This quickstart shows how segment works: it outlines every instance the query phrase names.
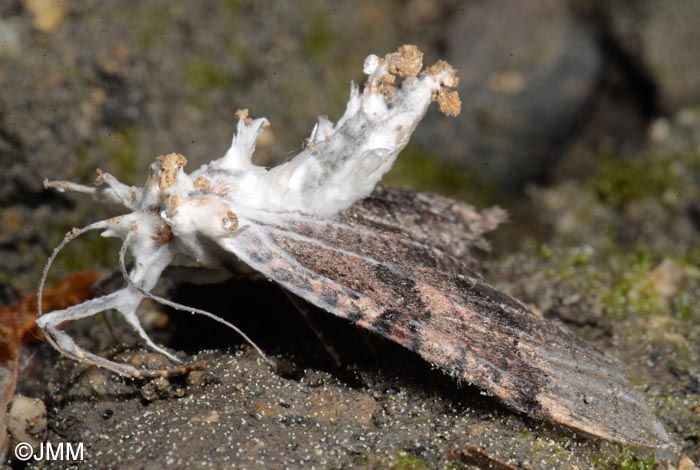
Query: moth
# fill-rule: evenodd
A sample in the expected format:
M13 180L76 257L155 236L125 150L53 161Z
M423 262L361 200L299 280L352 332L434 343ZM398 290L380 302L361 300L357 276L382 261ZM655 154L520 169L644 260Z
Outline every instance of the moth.
M589 434L633 445L664 447L670 440L660 422L648 410L641 395L631 388L617 364L557 324L536 316L525 304L489 285L478 272L468 249L486 244L483 235L504 219L501 209L476 210L467 204L439 196L377 186L382 176L389 170L433 100L446 115L457 115L460 110L456 72L443 60L422 71L422 53L414 46L404 46L382 58L371 54L363 63L367 79L362 90L352 84L346 111L336 124L321 116L301 152L292 159L268 170L251 164L256 139L268 123L265 118L251 119L246 109L238 112L237 130L227 154L187 175L184 156L174 153L156 158L143 188L127 186L109 174L99 172L94 188L65 181L45 182L45 187L88 194L98 201L119 205L128 213L71 231L48 259L39 290L39 297L53 259L66 244L86 231L101 230L103 236L122 238L119 263L126 285L115 292L42 316L40 299L38 324L49 342L63 355L133 377L169 374L171 370L145 370L109 360L82 349L58 325L114 309L140 334L147 346L179 364L179 359L149 339L135 312L145 297L173 307L209 316L237 331L265 357L247 336L226 320L157 296L151 292L164 270L187 259L212 270L223 270L226 259L261 274L314 305L407 347L460 381L476 385L525 415L553 420ZM124 259L129 251L135 260L130 271Z

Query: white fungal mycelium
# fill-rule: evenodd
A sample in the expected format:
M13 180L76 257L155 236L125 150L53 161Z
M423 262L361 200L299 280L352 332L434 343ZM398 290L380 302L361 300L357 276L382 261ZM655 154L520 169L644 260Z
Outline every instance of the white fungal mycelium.
M321 116L313 129L305 149L289 161L270 169L253 165L252 158L257 138L269 122L264 118L250 119L247 110L237 111L238 125L231 146L224 156L188 174L184 171L185 157L174 153L156 158L143 188L126 186L109 174L99 172L95 188L63 181L45 182L46 187L91 194L96 200L117 204L132 212L70 232L48 261L39 291L40 298L48 269L59 250L77 236L90 230L103 230L102 235L121 238L124 242L120 255L120 266L128 286L110 294L61 310L41 315L37 322L49 341L63 354L131 376L163 374L168 371L143 371L129 365L112 362L84 350L57 326L66 321L84 318L109 309L116 309L141 336L148 346L175 361L179 360L152 342L139 323L136 310L141 300L148 297L177 308L208 315L241 333L231 324L208 313L173 303L150 293L165 268L174 263L176 255L183 255L208 268L220 268L220 258L211 250L211 242L235 254L232 243L236 236L259 219L275 220L276 214L304 213L322 217L331 216L367 196L392 165L432 101L437 101L440 110L449 115L458 115L460 104L456 91L457 79L451 66L442 60L422 72L422 53L414 46L402 46L397 52L381 58L371 55L364 62L364 72L369 76L362 91L353 83L345 113L336 124ZM124 261L127 250L134 256L134 266L128 273Z

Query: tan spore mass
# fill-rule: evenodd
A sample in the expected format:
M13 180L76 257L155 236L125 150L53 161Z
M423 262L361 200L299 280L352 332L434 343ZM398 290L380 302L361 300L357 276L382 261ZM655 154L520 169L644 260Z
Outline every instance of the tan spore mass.
M250 125L253 121L251 117L250 119L249 112L249 111L246 107L246 109L238 109L235 113L236 118L243 121L246 125Z
M454 117L460 114L461 110L461 101L457 91L441 89L433 93L433 101L437 102L439 110L447 116ZM453 67L447 61L440 60L426 69L426 73L435 76L443 74L442 84L448 88L456 88L459 84L459 80Z
M440 111L447 116L454 117L459 115L461 111L461 101L458 92L454 91L446 91L441 89L433 95L433 100L437 102Z
M378 80L378 89L381 94L387 99L391 98L394 94L397 88L394 86L395 80L395 76L390 74L386 74Z
M174 182L180 169L187 164L187 160L183 155L175 153L171 153L167 155L157 157L156 159L161 165L161 171L159 177L159 188L162 190L166 189L171 186Z
M445 60L438 60L435 64L425 69L427 73L435 76L443 72L447 72L446 77L443 81L444 85L451 88L456 88L459 84L459 78L457 77L455 69Z
M194 187L203 191L204 191L208 190L211 186L211 181L207 178L203 176L198 176L193 183Z
M421 71L423 64L423 54L415 45L404 45L399 48L397 52L388 54L384 57L390 73L402 77L416 77Z

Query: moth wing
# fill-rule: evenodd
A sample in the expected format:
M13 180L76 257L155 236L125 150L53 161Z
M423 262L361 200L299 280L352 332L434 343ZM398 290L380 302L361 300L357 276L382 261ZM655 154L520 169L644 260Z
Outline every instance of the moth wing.
M314 305L354 322L408 348L455 377L478 386L495 395L513 408L532 416L547 418L600 437L635 445L661 447L669 442L664 428L645 406L642 396L630 387L616 363L556 324L536 316L522 303L490 286L457 260L438 249L408 238L403 233L383 234L361 225L351 226L341 220L322 220L299 215L280 216L273 223L270 218L251 225L237 236L222 242L226 248L248 265Z
M453 256L463 259L470 255L470 249L474 247L483 250L489 250L489 242L482 236L507 220L507 212L499 207L478 210L467 203L432 193L417 192L409 189L377 186L371 195L356 203L341 214L340 218L352 225L360 224L383 232L400 234L412 240L432 245Z

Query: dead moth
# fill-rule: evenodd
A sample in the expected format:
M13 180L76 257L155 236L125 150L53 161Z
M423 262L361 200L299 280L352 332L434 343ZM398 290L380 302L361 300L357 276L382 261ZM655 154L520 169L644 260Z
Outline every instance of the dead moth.
M262 274L308 302L407 347L457 379L477 385L513 408L530 416L550 419L591 434L629 444L659 447L668 444L667 432L645 406L642 396L631 388L617 365L566 330L533 314L524 304L488 285L476 271L467 250L484 242L482 234L494 228L504 216L498 208L479 212L466 204L435 195L375 187L389 169L433 100L446 115L458 115L460 104L456 91L458 80L452 67L443 60L422 72L422 53L410 45L384 57L368 56L363 67L368 78L362 92L353 84L345 113L335 125L323 116L316 124L304 150L288 162L267 170L250 163L257 137L267 124L266 118L250 119L246 111L239 111L237 130L227 154L189 174L184 173L185 158L177 153L156 158L143 188L126 186L107 173L100 173L94 188L62 181L45 183L47 187L90 194L98 201L116 204L130 212L125 214L71 231L48 260L39 291L57 251L74 238L90 230L102 230L102 236L121 237L120 266L127 286L110 294L40 316L37 322L50 342L61 354L129 376L160 375L171 371L144 370L102 358L79 347L58 325L111 309L118 310L151 348L179 363L178 359L151 341L140 324L135 312L142 299L150 298L173 307L211 316L247 337L233 325L208 313L180 305L150 293L164 270L186 258L212 270L223 270L227 257ZM134 266L129 272L124 264L127 251L134 257Z

